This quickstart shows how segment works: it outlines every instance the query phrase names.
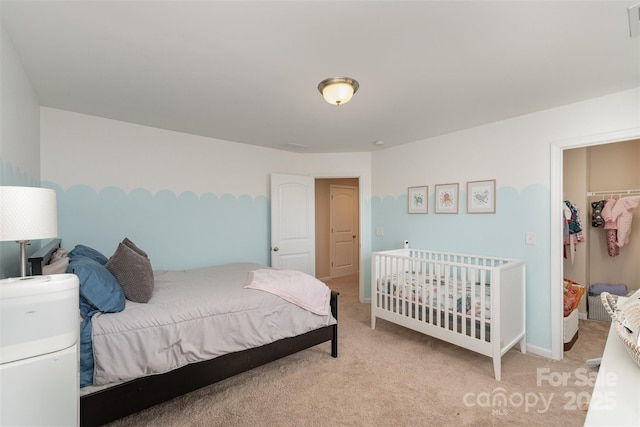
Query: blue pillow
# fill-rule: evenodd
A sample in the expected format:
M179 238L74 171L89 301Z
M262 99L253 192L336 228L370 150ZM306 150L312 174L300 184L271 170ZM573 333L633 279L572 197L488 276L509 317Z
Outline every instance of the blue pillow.
M107 257L98 251L90 247L83 245L76 245L74 249L68 254L70 259L72 260L75 258L80 256L89 258L94 260L98 262L99 264L104 265L108 261Z
M80 286L79 293L90 305L99 311L104 312L119 312L123 310L125 306L125 296L122 288L115 278L105 267L95 260L82 256L78 256L71 259L66 273L72 273L78 275Z

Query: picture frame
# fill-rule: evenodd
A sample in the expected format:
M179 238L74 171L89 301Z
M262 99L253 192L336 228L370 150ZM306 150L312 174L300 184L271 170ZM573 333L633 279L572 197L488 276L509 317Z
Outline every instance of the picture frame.
M495 178L490 180L476 181L467 182L467 213L474 214L491 213L495 213L496 209L496 182Z
M459 183L450 183L448 184L437 184L434 191L435 197L435 205L434 212L437 214L458 214L459 196Z
M416 186L414 187L408 187L408 214L428 214L428 186Z

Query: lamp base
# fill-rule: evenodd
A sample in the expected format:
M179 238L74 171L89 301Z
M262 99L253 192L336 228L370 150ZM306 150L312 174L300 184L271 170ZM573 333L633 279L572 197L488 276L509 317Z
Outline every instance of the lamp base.
M21 273L21 277L26 277L27 265L26 247L29 243L29 241L27 240L19 240L21 241L16 241L20 246L20 253Z

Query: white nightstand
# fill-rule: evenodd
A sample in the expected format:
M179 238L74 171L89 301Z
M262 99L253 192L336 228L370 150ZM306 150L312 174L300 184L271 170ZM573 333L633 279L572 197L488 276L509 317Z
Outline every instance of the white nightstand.
M0 426L76 426L79 422L79 359L78 346L79 334L78 277L71 274L56 275L0 280Z

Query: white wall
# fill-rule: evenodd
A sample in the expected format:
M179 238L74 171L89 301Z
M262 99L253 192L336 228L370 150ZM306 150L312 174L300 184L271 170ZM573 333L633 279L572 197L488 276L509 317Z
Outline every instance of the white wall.
M635 89L485 125L376 152L372 154L373 186L373 196L384 197L390 195L397 196L405 193L407 185L422 185L426 176L431 184L465 181L490 177L496 178L499 185L507 185L520 190L535 183L550 187L550 142L636 127L640 121L640 89Z
M6 31L0 25L0 185L39 186L40 182L39 120L39 104L18 56L15 51ZM18 276L20 272L19 259L19 246L14 242L0 242L0 278ZM28 254L39 248L39 242L35 242L28 249Z
M77 184L89 185L97 191L114 186L128 192L141 187L155 194L161 190L168 190L178 194L187 191L200 195L209 192L216 194L248 195L252 197L269 195L269 174L284 173L310 175L340 174L346 172L362 173L368 182L371 156L367 153L316 154L294 153L176 132L50 108L41 107L42 130L41 151L43 160L41 173L43 181L52 181L64 189Z
M11 163L14 173L19 178L15 180L38 182L40 174L39 137L39 104L37 98L23 69L22 65L4 28L0 27L0 52L1 56L0 93L1 116L0 137L0 157L5 165ZM24 186L24 182L2 182L3 185L19 184ZM3 180L11 177L3 176Z

